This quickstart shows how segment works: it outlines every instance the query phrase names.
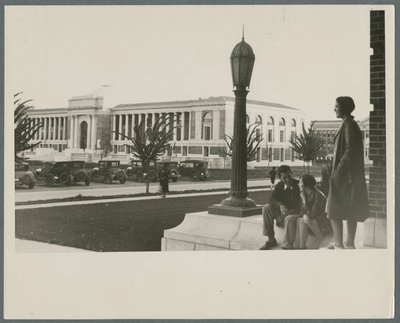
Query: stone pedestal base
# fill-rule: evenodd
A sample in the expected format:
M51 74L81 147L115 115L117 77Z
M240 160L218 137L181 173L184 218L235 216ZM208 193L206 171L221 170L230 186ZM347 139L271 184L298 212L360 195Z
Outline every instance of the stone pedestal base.
M266 239L262 234L262 214L245 217L236 217L216 215L203 212L186 214L184 221L176 227L171 229L165 230L161 248L162 251L190 251L213 250L257 250L265 243ZM279 244L276 249L279 249L283 239L283 230L279 228L275 228L275 236ZM315 247L315 242L312 236L310 236L307 245L310 248ZM325 239L322 243L321 247L326 246L330 239Z
M217 204L209 207L208 212L210 214L218 215L222 215L236 217L247 217L249 216L261 214L262 210L262 206L261 205L257 205L253 207L238 207L226 206L221 204Z
M368 218L364 223L364 237L363 242L364 246L379 248L387 248L387 220L383 218Z

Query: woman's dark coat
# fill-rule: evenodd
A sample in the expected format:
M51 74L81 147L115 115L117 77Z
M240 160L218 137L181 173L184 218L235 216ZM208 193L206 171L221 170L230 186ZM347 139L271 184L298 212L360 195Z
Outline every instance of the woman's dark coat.
M327 203L327 213L329 218L338 220L349 219L353 219L363 223L369 216L369 211L368 196L364 172L364 154L362 136L360 129L356 121L350 116L344 120L342 126L335 137L334 148L333 166Z

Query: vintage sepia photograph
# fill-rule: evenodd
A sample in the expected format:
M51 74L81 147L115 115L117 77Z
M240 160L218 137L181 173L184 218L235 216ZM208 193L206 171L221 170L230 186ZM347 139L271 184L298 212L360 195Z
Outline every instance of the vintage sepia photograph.
M138 5L10 6L4 7L5 125L5 280L8 318L32 319L221 318L386 318L393 316L394 251L394 9L390 6L247 5L243 6ZM285 288L272 284L274 292L298 287L289 300L315 296L322 305L327 300L332 307L313 307L300 301L289 314L272 294L267 308L259 306L260 291L282 273ZM259 300L245 303L241 313L237 307L238 298L229 294L228 279L235 281L232 288ZM83 295L65 307L66 295L79 289ZM167 297L175 291L167 302L149 301L158 292ZM216 264L221 268L235 268L222 280ZM377 290L367 307L364 290ZM110 285L113 291L99 302L102 289ZM316 289L325 287L331 297L318 297ZM31 293L45 282L37 300ZM194 284L189 297L184 299L188 284ZM84 306L74 306L85 294ZM25 276L27 262L33 271ZM122 301L110 300L115 292ZM193 307L204 303L204 312ZM45 299L55 306L44 307Z

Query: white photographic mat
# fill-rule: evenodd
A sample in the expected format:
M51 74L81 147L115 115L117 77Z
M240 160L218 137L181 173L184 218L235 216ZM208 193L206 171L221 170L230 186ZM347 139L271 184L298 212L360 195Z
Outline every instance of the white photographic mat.
M5 6L5 92L4 253L4 314L6 319L270 319L389 318L394 316L394 17L393 6L351 5L330 5L152 6ZM115 252L18 253L15 249L15 194L13 181L14 153L13 126L13 95L21 91L40 108L64 108L72 96L96 93L105 83L104 106L111 107L121 103L173 101L222 96L233 96L229 57L233 48L241 39L244 25L244 38L252 47L256 57L248 99L282 103L300 108L312 120L333 120L335 98L342 95L352 96L356 102L355 119L367 118L374 107L370 104L370 10L385 10L386 56L386 73L387 249L289 251Z

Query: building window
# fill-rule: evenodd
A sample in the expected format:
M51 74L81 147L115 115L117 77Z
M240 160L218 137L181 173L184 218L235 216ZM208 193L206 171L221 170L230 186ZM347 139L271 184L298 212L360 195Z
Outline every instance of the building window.
M187 150L187 146L183 146L182 154L183 156L187 156L188 151Z
M285 122L284 118L281 118L279 122L279 126L285 126L286 122Z
M204 114L203 118L202 137L205 140L211 140L212 138L212 116L211 112L208 112Z
M296 132L295 131L291 131L291 141L293 141L294 142L296 138Z
M285 141L284 134L284 130L280 130L280 142L284 142Z
M204 151L203 149L204 153L204 157L208 157L209 155L209 147L208 146L204 146Z
M262 119L260 115L259 114L256 118L255 123L261 125L262 123Z
M294 119L292 119L292 125L291 123L292 127L296 127L296 120Z
M268 142L273 142L273 131L274 130L270 129L268 131Z

